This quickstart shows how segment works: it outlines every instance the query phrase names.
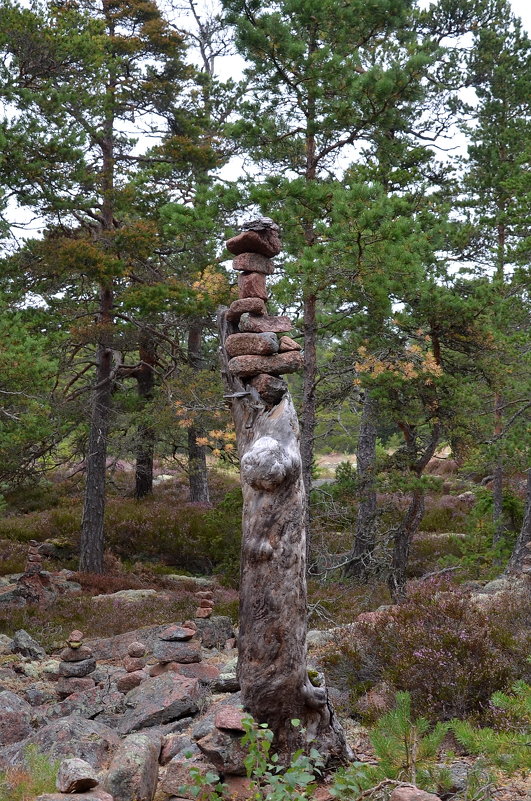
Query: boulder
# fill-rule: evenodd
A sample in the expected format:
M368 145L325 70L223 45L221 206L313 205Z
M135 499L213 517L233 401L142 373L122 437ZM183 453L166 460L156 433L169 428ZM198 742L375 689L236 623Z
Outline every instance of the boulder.
M406 786L396 787L391 794L389 801L441 801L439 796L419 789L411 785Z
M33 707L37 707L52 702L56 700L56 694L53 685L47 682L37 682L24 689L24 699Z
M264 333L260 334L254 333L236 333L228 336L225 341L225 348L229 358L244 355L261 355L268 356L278 352L279 348L279 344L276 334L272 333Z
M286 333L292 330L293 326L292 321L286 316L255 315L250 313L241 318L239 326L241 332L246 332L263 333L267 332L280 333Z
M46 652L35 639L32 638L25 630L21 629L16 632L13 638L12 647L13 653L17 653L34 660L46 658Z
M145 657L134 657L127 655L124 660L124 667L126 671L130 673L138 671L143 669L146 665L147 661Z
M214 665L206 663L194 663L188 664L168 663L168 667L175 670L178 673L189 678L195 678L204 683L209 684L219 678L219 669Z
M89 677L61 677L57 683L56 687L58 695L62 699L66 698L72 694L86 691L95 687L95 683L93 679Z
M13 642L11 638L4 634L0 634L0 656L12 654L12 648Z
M249 297L257 297L266 301L268 297L265 274L257 273L240 273L238 277L238 290L239 298L241 299Z
M233 626L230 617L223 615L214 615L208 620L195 620L197 629L200 633L201 637L202 646L206 648L223 648L225 643L233 634Z
M175 720L197 712L198 708L198 702L204 697L205 691L196 679L190 679L179 675L173 672L168 672L161 676L147 679L139 686L128 693L125 700L126 704L130 708L124 716L120 726L120 731L124 734L148 727L155 726Z
M245 252L236 256L232 263L233 269L239 271L254 272L261 273L265 275L270 275L274 273L275 266L270 259L258 253L250 252Z
M296 372L302 369L304 362L301 352L292 351L287 353L273 355L268 357L258 356L243 356L235 357L229 360L228 367L230 372L242 378L250 378L261 373L267 373L271 375L282 375Z
M99 638L86 641L86 644L90 646L94 657L98 660L109 660L124 659L128 654L128 649L131 644L140 640L145 643L146 651L151 651L161 632L168 627L164 625L151 626L117 635L106 638Z
M56 759L77 757L84 760L97 770L107 765L119 743L119 736L111 729L98 721L84 719L77 715L72 715L52 722L43 727L20 743L5 749L2 755L6 763L12 765L23 765L25 758L25 751L29 745L33 745L52 759Z
M201 751L214 765L222 774L246 775L245 760L248 751L241 745L241 732L231 732L224 730L215 729L207 735L197 741L197 745Z
M230 306L226 314L227 320L231 322L238 322L242 314L249 313L256 315L265 315L267 310L264 301L260 298L243 298L233 302Z
M165 765L173 759L178 754L186 752L194 748L198 750L191 738L187 734L177 733L171 733L164 736L161 753L159 759L160 765Z
M135 733L129 735L123 740L115 754L104 782L104 787L112 796L115 801L152 801L156 790L158 775L158 762L161 749L161 739L140 733Z
M258 253L271 259L281 251L281 242L277 232L270 230L260 231L247 230L233 237L226 242L226 247L229 252L234 255L238 255L242 253Z
M90 657L79 661L61 662L59 665L59 674L64 677L69 678L81 678L86 676L94 671L96 667L96 662L94 658Z
M88 719L93 719L104 713L123 712L124 704L124 696L116 690L111 690L107 687L92 687L88 689L70 694L66 699L46 708L46 717L48 721L72 715L76 715Z
M168 763L165 774L160 785L162 790L169 794L174 794L182 798L193 798L197 796L185 789L187 785L193 788L193 779L190 769L193 768L204 776L210 775L213 784L219 782L219 775L214 771L212 766L204 757L196 746L192 745L191 747L178 754Z
M2 746L21 741L31 734L31 722L32 708L28 702L9 690L2 690L0 694L0 745Z
M155 645L153 651L153 655L162 662L170 662L191 663L201 661L201 647L199 641L189 642L170 641L160 640Z
M99 784L99 780L96 772L92 766L84 760L78 758L64 759L60 764L56 782L56 786L59 791L63 793L80 793L91 789Z
M156 589L130 589L128 590L123 590L110 594L106 594L94 596L92 600L95 602L105 601L121 601L134 603L143 601L149 598L156 597L157 593Z
M243 718L247 716L242 707L227 705L220 708L216 714L214 720L215 727L219 729L224 729L243 733L245 730L242 722Z

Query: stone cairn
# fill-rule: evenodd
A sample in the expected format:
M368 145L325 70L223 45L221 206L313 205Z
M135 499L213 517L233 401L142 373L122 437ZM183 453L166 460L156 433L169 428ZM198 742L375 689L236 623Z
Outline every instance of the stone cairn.
M276 405L287 390L287 385L279 376L300 370L303 365L301 346L285 334L293 328L289 317L268 315L266 304L267 299L266 276L274 274L274 266L271 258L279 254L281 247L279 228L270 218L262 217L243 224L241 233L226 242L227 250L235 256L232 266L238 273L239 299L233 302L227 312L226 319L234 333L229 333L224 344L228 359L228 369L230 373L249 383L267 406Z
M57 692L61 698L65 698L73 693L95 688L95 681L89 676L96 668L96 661L90 648L83 644L83 633L78 630L73 630L66 641L66 647L60 654L59 672L60 676L57 686Z
M187 676L186 666L191 664L198 663L202 660L201 644L195 623L186 620L182 625L173 625L163 630L153 648L153 655L158 661L149 671L150 676L157 676L168 671L173 671Z
M25 564L24 573L27 575L39 574L42 570L42 566L43 558L40 552L40 543L35 540L30 540Z
M195 617L199 619L209 619L213 610L213 593L210 591L204 590L196 592L196 596L198 599L198 609L196 610Z
M142 681L149 676L145 669L147 664L146 651L146 646L140 642L136 641L129 644L127 655L124 660L124 667L127 672L117 680L117 689L121 692L126 693L138 686Z
M29 543L24 572L17 581L17 595L22 598L28 603L46 603L54 599L55 595L53 586L50 574L43 570L43 557L41 551L42 544L35 540L30 540Z

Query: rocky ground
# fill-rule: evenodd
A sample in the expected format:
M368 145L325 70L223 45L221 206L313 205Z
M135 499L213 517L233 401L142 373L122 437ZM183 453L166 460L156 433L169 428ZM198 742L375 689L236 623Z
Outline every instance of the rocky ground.
M0 771L23 765L28 745L61 762L57 783L58 793L39 795L39 801L54 801L74 795L80 801L173 801L194 795L182 787L190 783L190 769L217 774L227 784L229 797L244 799L248 788L244 764L245 752L239 742L243 733L239 688L236 673L236 633L229 617L213 614L212 592L201 583L196 591L197 607L195 618L169 625L145 627L107 638L86 640L81 631L72 631L64 648L47 654L38 642L21 629L12 637L0 636ZM366 731L349 717L345 722L346 734L359 762L373 759ZM531 787L521 778L506 786L501 784L494 797L499 801L514 801L531 798ZM408 785L389 787L391 801L437 801L437 797ZM315 630L308 634L310 658L334 633ZM454 764L456 799L465 783L468 763L463 757ZM127 590L119 594L130 605L132 622L135 608L146 590ZM503 587L493 582L482 591L483 598L489 598ZM318 794L320 801L330 798L324 785Z

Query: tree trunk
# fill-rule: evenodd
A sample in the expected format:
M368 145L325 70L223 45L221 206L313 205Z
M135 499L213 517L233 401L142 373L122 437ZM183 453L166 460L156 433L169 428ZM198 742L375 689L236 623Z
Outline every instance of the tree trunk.
M324 683L316 687L309 679L306 658L306 635L307 631L305 497L297 416L290 396L287 390L276 404L267 407L250 382L243 382L229 373L224 345L226 336L237 331L221 313L220 318L222 372L231 402L240 459L243 496L243 529L241 562L239 647L238 672L244 708L259 722L266 722L275 734L275 744L282 761L288 761L293 752L311 743L322 755L326 762L344 759L348 752L343 733L335 718ZM302 729L291 726L292 718L300 718Z
M139 426L137 432L136 464L135 469L135 498L140 499L152 493L153 489L153 466L155 443L155 433L153 427L143 421ZM134 374L137 380L137 391L143 407L153 396L155 378L154 367L156 360L155 348L152 338L148 336L143 336L140 343L139 352L141 364Z
M301 435L301 450L303 483L307 501L307 510L309 505L312 477L314 436L316 421L316 396L315 391L317 372L317 353L316 296L312 294L304 299L303 333L304 337L304 363Z
M191 502L206 504L210 503L206 457L206 447L197 444L197 439L204 434L203 430L196 426L189 426L188 431L188 460L189 494ZM201 369L201 355L202 323L192 323L189 328L187 345L188 359L190 366L198 370Z
M413 492L409 507L402 521L395 531L393 539L393 548L391 572L388 580L388 584L392 599L396 603L403 597L406 583L406 573L409 560L409 554L411 542L418 529L423 516L425 507L424 490L416 488Z
M506 573L514 573L531 572L531 467L527 472L527 484L525 510L521 530L516 542L510 559L506 569Z
M360 425L357 453L357 471L359 499L359 504L356 521L355 539L350 561L345 570L346 575L358 578L365 578L370 570L370 563L375 544L375 531L377 507L376 500L376 479L375 475L377 430L376 425L377 403L373 396L366 390Z
M86 483L81 530L79 572L103 573L104 533L105 492L107 446L111 409L112 383L112 351L104 341L100 341L97 350L97 366L86 458ZM100 306L99 323L105 325L110 319L112 303L112 290L108 287L102 287L100 294Z
M498 451L493 473L493 544L496 545L499 541L503 539L504 531L503 498L503 481L504 475L502 455L499 453L500 447L499 438L503 431L502 408L502 399L499 393L495 397L494 407L495 421L494 433L497 440L496 446Z

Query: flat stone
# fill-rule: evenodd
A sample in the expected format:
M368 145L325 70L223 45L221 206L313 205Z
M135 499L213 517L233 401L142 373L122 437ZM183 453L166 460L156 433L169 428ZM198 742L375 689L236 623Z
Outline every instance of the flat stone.
M7 745L23 740L30 735L32 730L31 725L32 708L28 702L9 690L2 690L0 694L0 746Z
M292 321L286 316L277 316L263 315L259 316L253 313L244 317L240 320L239 327L241 332L262 333L270 332L275 333L285 333L291 331L293 327Z
M78 662L89 659L93 656L92 651L88 646L83 646L83 645L78 648L72 648L68 647L62 650L60 654L60 658L62 662Z
M135 658L139 658L143 657L146 653L146 646L141 642L135 641L128 646L127 652L129 657Z
M75 801L115 801L111 795L103 790L101 787L95 787L94 789L89 791L75 794ZM36 801L67 801L67 799L71 797L69 793L67 797L62 793L53 793L51 794L47 794L39 795L36 799Z
M160 640L155 645L153 651L154 657L163 662L175 662L188 663L201 661L201 647L199 642L194 642L190 641L186 642L176 642Z
M245 231L227 241L226 246L227 250L234 255L250 252L253 253L258 253L269 258L276 256L280 251L282 246L280 238L276 232L270 229L258 232L250 230Z
M265 275L258 273L240 273L238 277L238 288L239 298L257 297L267 301L268 295L266 284Z
M160 639L166 641L189 641L195 634L195 630L184 626L174 625L165 629L160 635ZM206 593L196 593L196 595L207 595L212 598L212 592Z
M238 321L243 314L247 313L251 313L255 315L265 315L267 310L264 301L260 298L243 298L233 302L227 311L226 315L226 319L231 322Z
M409 786L396 787L391 794L389 801L441 801L439 796L419 789L411 785Z
M274 265L270 259L260 254L256 253L247 252L239 254L233 261L232 264L233 269L239 271L255 272L270 275L274 273Z
M296 372L302 369L304 364L302 355L298 352L290 352L286 353L273 355L269 357L253 356L241 356L230 359L228 366L230 372L242 378L250 378L262 373L267 373L271 375L282 375Z
M132 589L128 590L122 590L114 593L94 596L92 600L96 602L105 601L119 601L131 603L136 603L144 601L148 598L152 598L157 595L157 591L154 589Z
M69 635L67 642L70 644L71 642L80 643L83 639L83 632L80 630L73 630Z
M61 662L59 665L59 675L69 678L81 678L93 672L96 667L96 661L93 657L79 661L73 662Z
M270 406L274 406L280 402L288 389L287 383L283 379L263 373L253 377L250 383L257 391L264 402Z
M242 719L246 716L246 714L241 707L228 705L220 708L217 713L214 720L214 725L219 729L224 729L244 732L245 730L242 723Z
M99 784L99 780L95 769L86 761L79 758L70 758L62 761L59 767L56 782L56 786L59 792L66 793L77 793L84 792L93 788Z
M126 705L130 708L123 717L120 727L120 731L125 734L129 732L170 722L195 713L198 709L198 704L206 692L196 679L190 679L169 671L161 676L146 679L142 684L128 693L125 699Z
M62 676L57 683L56 688L57 688L57 692L60 698L65 698L72 694L85 691L95 687L95 683L93 679L89 677L82 677L78 678L74 677L66 677Z
M210 617L212 612L212 608L201 608L201 607L197 609L195 613L195 617L199 619L206 619Z
M145 657L132 657L128 655L124 660L124 667L128 673L135 672L142 670L145 666L147 661Z
M203 598L199 600L199 604L200 608L213 609L214 604L212 599L207 599Z
M279 348L279 343L276 334L272 333L265 333L261 334L251 333L236 333L228 336L225 341L225 350L230 358L242 355L271 355L278 352Z
M195 593L195 594L197 598L208 599L213 599L213 592L211 591L199 591Z
M114 756L105 779L104 786L107 791L112 794L114 801L152 801L156 791L158 776L158 762L161 749L161 737L154 737L148 734L134 733L126 737L120 745Z
M208 684L216 680L219 676L219 669L214 665L206 663L193 663L189 664L169 663L170 666L176 666L170 668L182 675L191 678L195 678L204 683Z
M137 670L139 671L130 672L118 678L116 682L116 687L119 692L126 693L139 686L148 677L147 673L142 670Z
M300 351L302 350L302 346L297 342L291 338L286 336L281 336L279 344L279 352Z

